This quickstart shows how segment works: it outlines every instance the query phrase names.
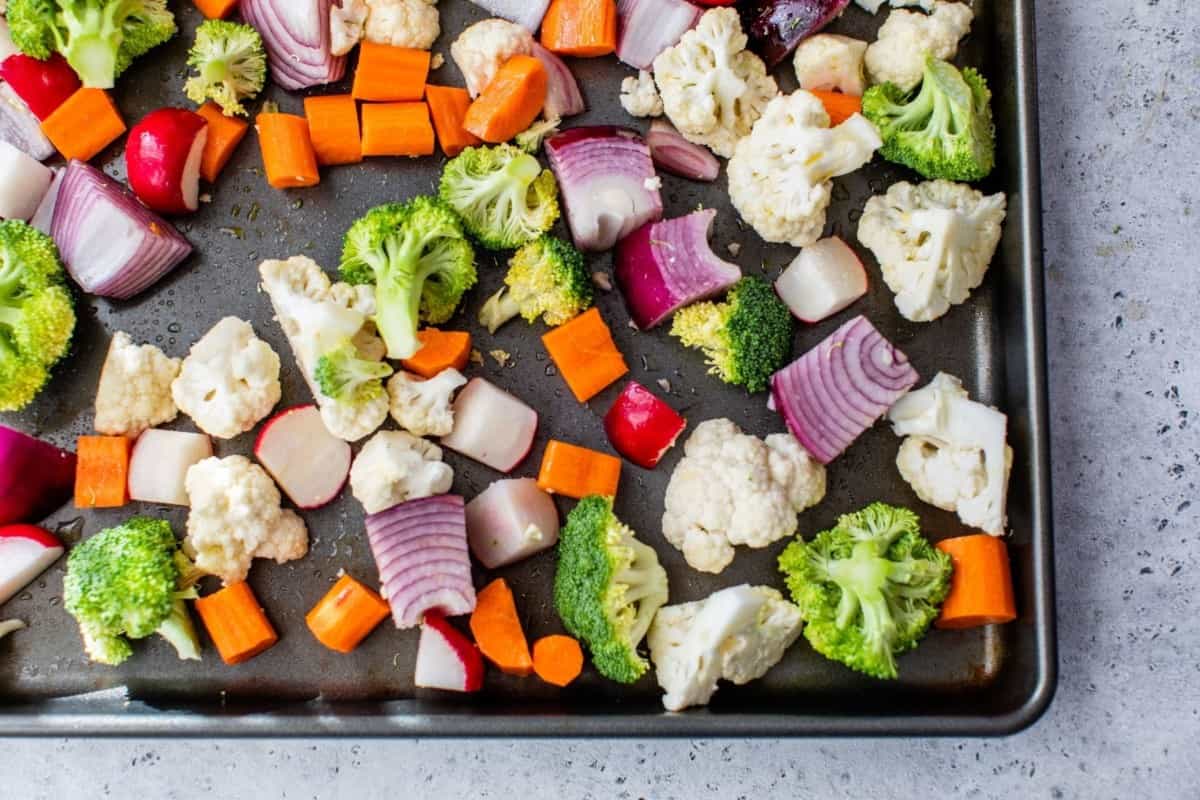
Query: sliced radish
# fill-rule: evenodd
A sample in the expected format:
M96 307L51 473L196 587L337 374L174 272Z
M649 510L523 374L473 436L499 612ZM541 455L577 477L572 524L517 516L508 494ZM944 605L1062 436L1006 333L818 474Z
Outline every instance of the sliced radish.
M482 378L473 378L459 393L454 403L454 430L440 441L443 446L502 472L510 472L522 462L532 447L538 424L538 413L514 396Z
M0 527L0 605L15 595L62 556L65 551L60 541L52 534L37 526L21 524Z
M211 440L203 434L149 428L140 435L134 445L130 458L128 484L130 498L137 501L185 506L190 505L185 485L187 471L193 465L213 455Z
M868 280L866 270L855 252L840 238L835 236L821 240L803 249L776 281L776 291L795 316L807 323L816 323L842 311L868 292Z
M328 433L316 405L310 404L286 409L269 419L258 436L254 448L255 455L290 499L301 509L316 509L336 499L347 480L353 462L350 444Z
M33 216L46 193L53 179L51 170L9 142L0 140L0 218L27 221Z
M468 541L472 554L489 570L519 561L556 544L558 540L559 520L557 509L550 495L538 488L536 481L530 478L500 480L494 483L469 503L465 508Z
M196 211L199 206L199 174L203 152L207 139L207 121L198 114L184 109L165 108L149 113L130 131L126 148L126 158L128 181L135 194L152 210L165 214L182 214Z
M477 646L450 624L439 614L432 612L426 614L422 626L418 649L415 673L415 683L416 687L465 692L475 692L482 688L484 668L483 660Z

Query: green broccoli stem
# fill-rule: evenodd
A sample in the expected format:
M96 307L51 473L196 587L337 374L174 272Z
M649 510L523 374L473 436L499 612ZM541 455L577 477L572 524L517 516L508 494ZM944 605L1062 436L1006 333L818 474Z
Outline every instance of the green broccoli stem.
M232 77L232 70L228 61L224 58L217 58L206 62L201 72L204 80L209 83L213 84L222 83L228 80Z
M371 264L377 276L376 286L377 304L376 325L387 347L389 358L398 360L409 358L421 347L416 335L424 284L434 270L421 262L421 255L432 236L421 235L407 226L402 235L391 235L383 243L386 265Z
M517 298L507 286L501 288L485 302L479 313L479 321L488 329L489 333L494 333L502 326L520 314L522 300Z
M177 599L173 604L171 613L155 632L172 644L181 660L200 660L200 646L194 626L183 599ZM195 593L194 588L190 594L194 597Z

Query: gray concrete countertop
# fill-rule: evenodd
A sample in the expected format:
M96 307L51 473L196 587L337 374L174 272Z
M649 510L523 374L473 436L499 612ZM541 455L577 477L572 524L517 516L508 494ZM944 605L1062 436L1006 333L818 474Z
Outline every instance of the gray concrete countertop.
M1196 146L1200 115L1200 6L1181 0L1139 2L1038 0L1038 23L1061 673L1057 696L1047 715L1028 732L1003 740L510 742L342 742L7 741L0 744L0 796L8 798L116 797L185 798L216 790L229 797L376 798L423 786L422 797L763 797L1180 798L1200 797L1200 605L1199 493L1200 334L1195 322L1200 294L1200 163Z

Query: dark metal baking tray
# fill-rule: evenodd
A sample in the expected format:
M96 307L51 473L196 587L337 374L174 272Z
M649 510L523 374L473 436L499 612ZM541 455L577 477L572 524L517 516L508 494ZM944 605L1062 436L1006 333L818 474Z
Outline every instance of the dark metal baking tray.
M802 639L766 677L745 687L722 686L707 709L665 715L651 674L631 688L607 682L591 671L566 691L489 671L485 692L464 698L413 689L416 632L382 627L352 656L336 655L315 643L302 618L342 569L369 582L376 580L356 501L348 497L306 517L313 541L308 558L284 566L257 561L249 580L282 636L279 645L246 665L226 668L209 649L203 662L179 662L163 641L140 642L136 657L115 670L86 663L73 622L61 607L62 562L0 610L0 616L26 618L31 628L0 643L0 735L491 735L524 736L610 735L1005 734L1032 724L1052 699L1056 670L1032 0L976 0L977 22L959 60L980 66L993 85L1000 163L983 189L1007 192L1010 207L1003 240L984 286L966 303L932 324L908 324L897 312L873 262L871 294L839 317L797 332L795 353L806 351L852 314L865 313L910 356L925 380L941 369L963 376L973 394L1010 414L1014 465L1010 495L1011 545L1020 617L1015 624L958 632L932 631L916 651L901 658L898 682L871 681L817 655ZM256 279L260 259L304 253L333 268L345 228L371 205L432 190L440 160L374 160L361 166L328 170L319 188L283 193L267 188L252 134L201 211L179 223L198 252L162 283L127 303L83 298L75 350L31 411L2 420L66 446L90 429L92 396L110 333L121 328L178 356L219 318L230 313L249 319L285 360L283 405L310 400ZM598 303L638 381L670 381L670 399L692 423L725 415L759 436L783 427L764 402L706 376L701 356L670 341L664 332L635 333L617 293L601 293ZM470 367L543 410L538 445L516 474L532 475L550 435L605 449L600 417L619 389L615 385L584 407L575 402L549 364L535 329L515 321L493 337L472 324L479 350L507 349L513 363ZM956 517L919 503L893 466L898 440L880 424L830 467L828 498L801 516L800 530L808 536L873 499L910 504L934 539L964 532ZM671 577L671 602L690 600L743 581L781 585L774 563L785 542L757 551L743 549L720 577L693 572L661 536L659 524L664 487L681 451L677 447L654 473L626 465L616 511L656 548ZM767 247L738 225L722 181L707 187L663 176L669 217L703 205L719 209L714 247L743 246L737 260L747 272L775 275L794 253L788 248ZM176 3L184 35L136 65L115 92L130 121L161 105L181 105L186 48L197 17L190 3ZM512 582L531 637L559 630L550 599L553 553L498 571ZM861 173L838 181L829 228L855 243L853 222L867 197L908 174L879 160ZM603 58L574 64L592 110L574 123L630 121L617 105L617 85L627 70ZM82 514L65 507L50 520L82 519L85 535L136 512L164 514L183 532L180 509L132 508ZM484 14L464 0L442 0L442 54L461 27ZM466 324L503 277L501 262L481 256L481 285L468 297L459 324ZM456 472L455 490L471 497L499 475L449 453ZM871 38L879 20L852 6L831 30ZM124 177L120 143L100 159L109 173ZM219 443L219 454L247 453L252 437ZM300 98L272 90L285 111L300 109ZM432 79L458 83L455 67L447 62ZM776 70L785 91L795 87L789 66ZM594 258L596 270L609 267L608 255Z

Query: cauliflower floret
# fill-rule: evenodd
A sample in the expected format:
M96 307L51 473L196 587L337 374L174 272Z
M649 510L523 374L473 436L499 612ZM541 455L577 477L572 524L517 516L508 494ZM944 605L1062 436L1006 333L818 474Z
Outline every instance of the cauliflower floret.
M94 427L97 432L108 435L137 436L145 430L173 420L179 414L171 393L171 385L180 372L181 359L167 357L159 348L148 344L136 346L127 333L119 331L114 334L102 370L96 397Z
M308 534L303 520L293 511L280 509L281 495L269 475L260 466L239 455L222 458L210 457L191 466L186 474L185 486L190 504L184 550L204 572L219 576L226 586L244 580L254 558L268 558L283 563L304 557L308 549Z
M832 194L832 178L855 171L870 161L882 142L875 127L858 113L833 129L821 101L807 91L799 90L790 95L777 97L771 101L749 135L740 140L728 166L728 182L731 201L742 217L768 242L786 242L798 247L808 246L819 239L825 227L826 213Z
M267 343L258 338L249 322L230 316L222 319L192 347L171 387L172 397L179 410L190 417L201 430L212 436L229 439L250 430L269 413L281 397L280 359Z
M714 419L699 424L684 446L684 456L672 475L666 492L662 531L669 542L682 551L688 564L702 572L720 573L734 557L734 544L761 548L796 532L799 512L818 503L825 496L826 472L789 434L773 434L764 441L744 433L729 419Z
M336 56L346 55L363 39L365 24L370 10L365 0L340 0L340 5L336 2L330 6L330 31L331 53Z
M875 14L885 3L894 8L918 6L927 12L932 11L934 6L935 0L855 0L856 4L872 14Z
M955 57L959 40L969 32L974 14L967 3L936 1L931 14L900 10L892 11L879 30L877 40L868 47L865 56L866 67L874 83L892 82L905 91L913 89L921 82L927 53L938 59L949 61Z
M655 85L654 77L648 71L640 70L637 76L629 76L622 81L620 91L620 102L622 106L631 116L640 117L660 117L664 111L663 101Z
M704 14L696 27L684 34L678 43L659 54L654 62L654 72L667 117L689 141L707 146L716 154L728 158L733 154L737 141L747 135L769 101L779 91L776 82L767 72L764 62L756 55L746 49L748 39L742 30L738 12L732 8L714 8Z
M970 399L960 380L946 373L938 373L928 385L905 396L893 406L888 416L897 435L906 436L897 457L897 465L901 474L923 501L948 511L957 512L963 522L995 536L1003 535L1006 522L1006 497L1013 452L1006 444L1007 418L1002 412Z
M349 478L353 495L360 501L368 514L377 513L404 502L449 492L453 481L453 469L442 461L442 449L432 443L403 431L381 431L367 441L353 462Z
M440 34L440 21L436 0L366 0L369 10L363 31L363 38L374 43L424 50L429 50Z
M859 241L873 252L881 267L884 280L896 295L895 302L902 315L912 321L931 321L945 314L951 306L963 303L982 282L999 242L1006 211L1006 196L1002 193L987 196L965 184L936 180L914 185L904 181L893 184L884 195L874 196L867 201L857 231Z
M525 28L503 19L494 18L480 21L466 28L453 43L450 49L451 57L462 72L468 91L472 97L478 96L492 80L501 66L515 55L529 55L533 52L534 37Z
M803 40L795 51L793 62L795 72L800 88L811 91L818 90L837 90L849 95L861 96L867 87L864 72L864 55L868 46L866 42L841 35L821 33Z
M743 584L718 591L702 600L660 608L646 637L659 684L666 692L662 701L667 710L678 711L691 706L707 704L722 678L740 686L760 677L778 662L800 634L802 621L799 609L784 599L779 591L766 587Z
M417 436L446 436L453 430L454 418L452 403L454 392L468 381L457 369L447 368L432 378L426 380L402 371L395 374L388 382L387 388L390 399L390 411L393 418L402 428Z

